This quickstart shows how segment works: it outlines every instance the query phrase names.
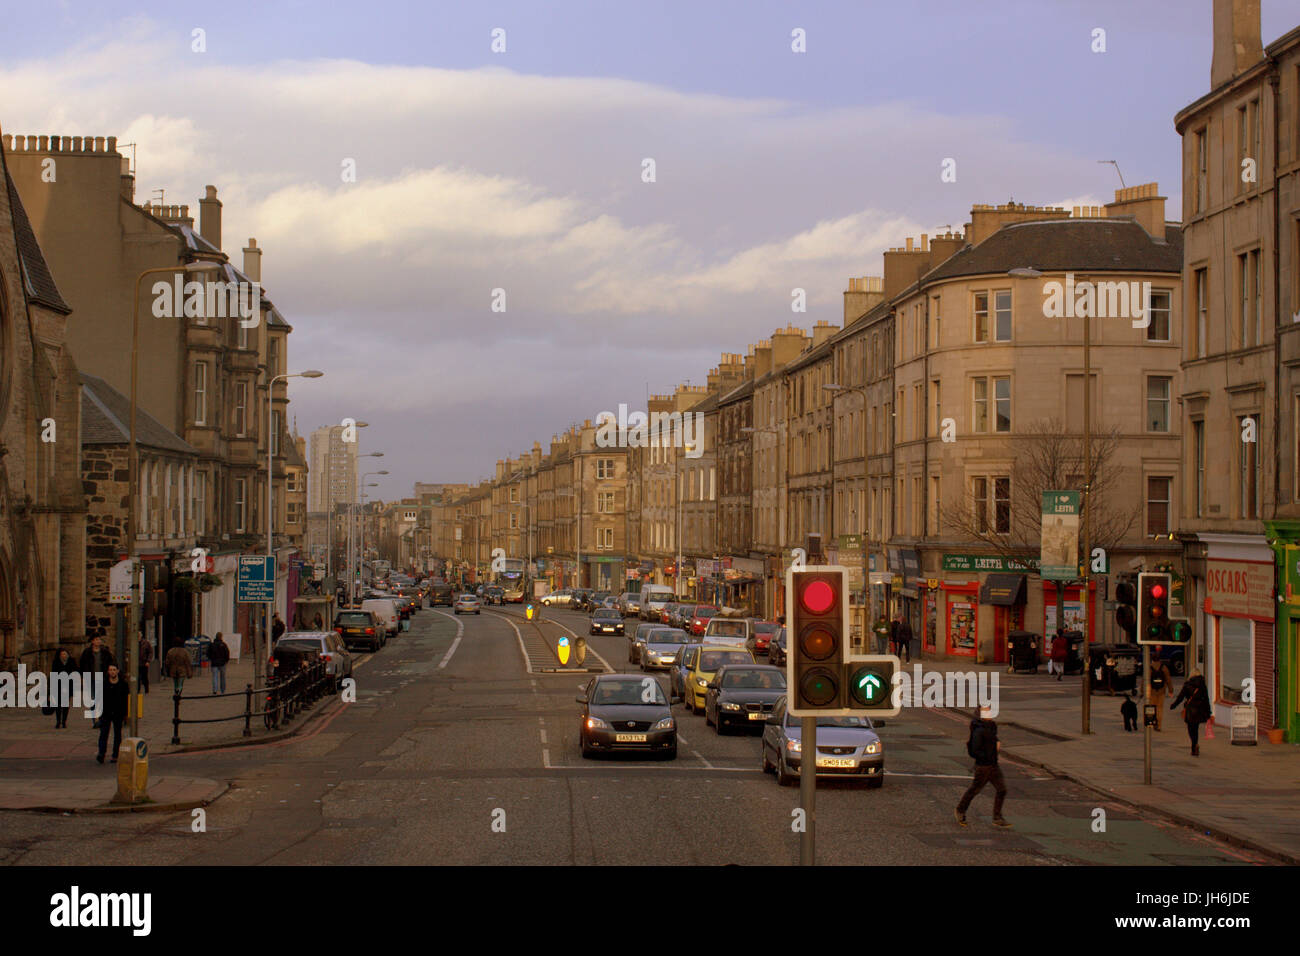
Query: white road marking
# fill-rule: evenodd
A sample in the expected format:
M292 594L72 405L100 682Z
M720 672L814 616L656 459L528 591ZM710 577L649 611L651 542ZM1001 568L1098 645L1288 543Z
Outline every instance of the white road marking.
M510 616L503 613L490 612L506 621L514 630L525 665L527 674L534 674L531 664L531 661L525 647L521 633L519 629L510 618ZM534 694L537 692L537 686L534 680L533 685Z
M914 773L886 770L884 774L892 776L923 778L946 779L971 780L971 774L954 775L944 774Z
M435 609L435 612L454 621L457 627L457 635L441 662L438 664L439 669L445 668L458 647L463 637L464 630L463 623L458 617Z

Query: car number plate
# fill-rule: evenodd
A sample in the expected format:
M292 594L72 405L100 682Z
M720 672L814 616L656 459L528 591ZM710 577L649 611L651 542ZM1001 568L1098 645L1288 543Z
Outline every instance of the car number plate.
M747 716L749 720L761 720L765 719L769 715L762 713L751 713Z
M647 735L643 733L618 733L616 736L616 742L622 743L647 742Z
M856 760L851 758L818 758L816 762L818 767L829 768L852 768L856 766Z

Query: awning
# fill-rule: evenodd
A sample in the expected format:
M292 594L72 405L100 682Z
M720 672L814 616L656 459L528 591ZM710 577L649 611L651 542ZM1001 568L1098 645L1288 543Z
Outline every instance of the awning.
M988 575L981 589L979 597L980 603L998 606L1013 606L1026 602L1026 576L1019 574L993 573Z

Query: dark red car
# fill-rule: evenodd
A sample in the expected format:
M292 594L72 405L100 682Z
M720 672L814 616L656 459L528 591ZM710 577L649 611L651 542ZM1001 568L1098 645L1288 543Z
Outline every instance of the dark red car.
M781 627L778 623L770 621L754 621L752 625L753 636L752 638L754 646L750 649L756 653L766 654L773 637Z

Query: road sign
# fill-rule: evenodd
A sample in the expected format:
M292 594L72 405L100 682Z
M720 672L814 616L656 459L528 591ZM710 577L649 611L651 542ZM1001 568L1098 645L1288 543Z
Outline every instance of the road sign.
M275 556L249 555L240 555L238 566L237 591L237 601L241 603L272 603L275 598Z

